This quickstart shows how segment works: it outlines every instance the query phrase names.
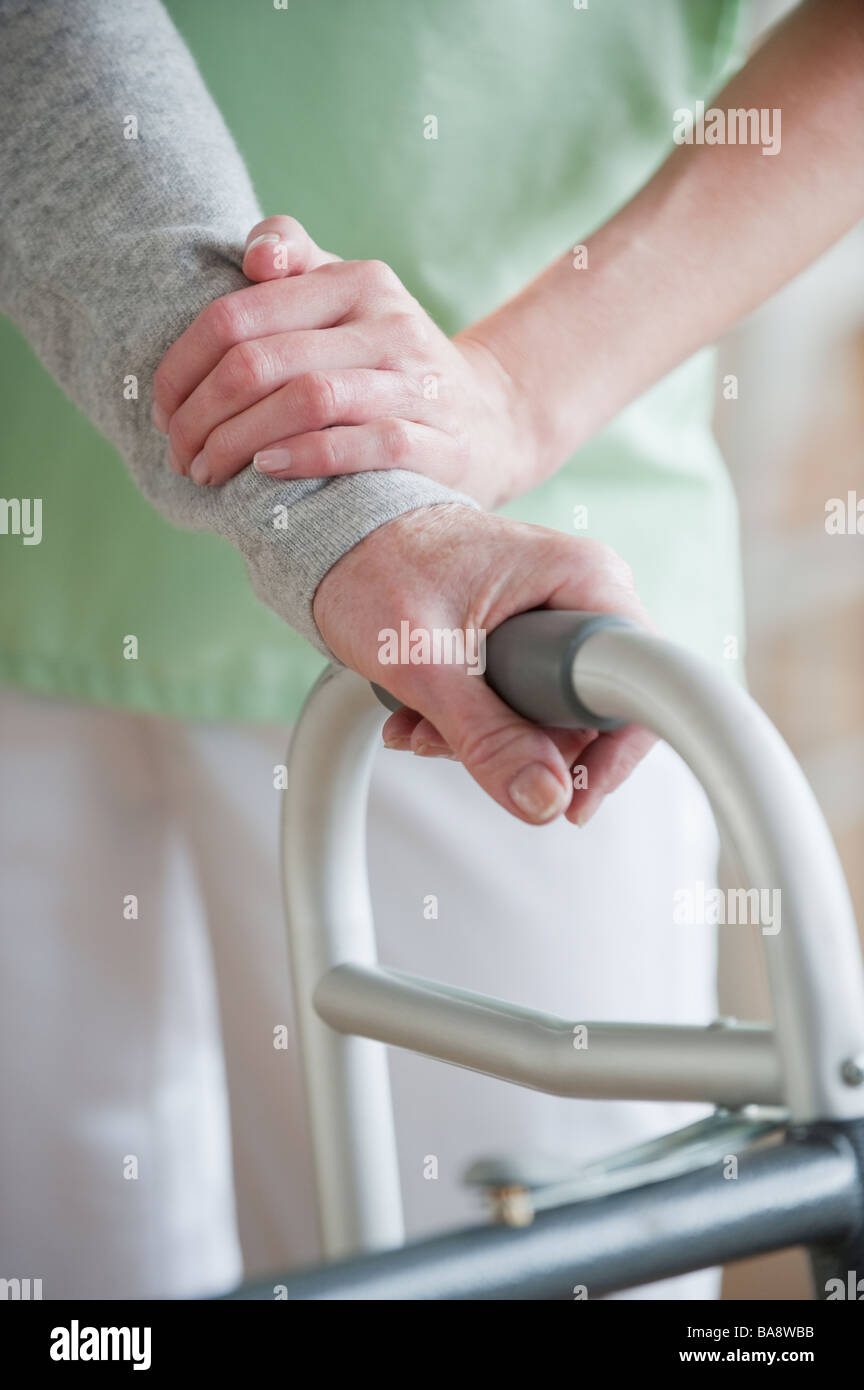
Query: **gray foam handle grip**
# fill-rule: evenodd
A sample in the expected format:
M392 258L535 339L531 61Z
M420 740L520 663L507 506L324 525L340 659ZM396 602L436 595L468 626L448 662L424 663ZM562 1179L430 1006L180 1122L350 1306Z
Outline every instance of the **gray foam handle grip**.
M535 723L555 728L591 728L606 731L620 727L626 721L605 718L588 709L580 700L574 688L572 676L574 660L584 641L601 628L636 626L627 619L613 615L557 610L533 610L507 619L486 640L486 682L516 712ZM380 701L392 712L402 708L400 702L374 682L372 687Z

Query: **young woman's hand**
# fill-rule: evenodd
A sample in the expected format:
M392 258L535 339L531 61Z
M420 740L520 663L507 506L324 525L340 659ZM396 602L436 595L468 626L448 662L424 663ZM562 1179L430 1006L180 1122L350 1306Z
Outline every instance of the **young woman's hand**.
M652 734L636 725L609 732L543 729L521 718L495 695L482 677L454 664L382 664L382 633L408 621L411 632L460 629L465 634L490 633L511 615L539 607L617 613L649 626L626 564L605 545L456 505L442 505L413 511L379 527L343 556L318 585L313 614L325 640L340 661L390 691L407 707L389 717L382 732L387 746L420 755L456 758L495 801L527 824L543 824L563 815L581 825L629 774L655 741ZM574 764L584 770L574 782Z
M417 471L468 494L489 509L532 486L533 445L528 413L510 376L480 338L466 334L452 341L441 332L388 266L378 261L343 261L319 249L296 220L280 217L267 219L249 232L243 273L259 283L216 300L204 310L165 355L154 381L154 422L169 435L172 467L201 484L221 484L249 465L274 478L297 479L394 468Z

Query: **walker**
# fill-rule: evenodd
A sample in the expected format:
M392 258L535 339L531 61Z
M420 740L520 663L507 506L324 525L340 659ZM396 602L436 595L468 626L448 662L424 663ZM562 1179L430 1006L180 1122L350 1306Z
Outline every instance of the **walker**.
M543 610L512 617L488 638L486 680L518 713L547 726L610 728L633 721L652 729L678 752L699 779L750 886L780 891L782 930L763 936L775 1025L722 1019L707 1027L587 1023L587 1047L573 1047L575 1022L390 969L378 963L365 864L365 815L369 775L389 697L349 670L332 667L319 679L304 707L289 756L283 827L284 894L317 1182L319 1223L327 1265L280 1279L288 1298L308 1300L562 1300L603 1294L793 1245L808 1247L817 1298L864 1296L864 973L851 903L834 845L810 787L777 730L748 695L704 661L620 617ZM385 1044L559 1096L708 1102L716 1108L708 1120L587 1167L551 1173L524 1163L488 1162L470 1174L490 1192L499 1222L405 1245ZM273 1281L238 1296L273 1297ZM738 1177L719 1180L731 1156L737 1161Z

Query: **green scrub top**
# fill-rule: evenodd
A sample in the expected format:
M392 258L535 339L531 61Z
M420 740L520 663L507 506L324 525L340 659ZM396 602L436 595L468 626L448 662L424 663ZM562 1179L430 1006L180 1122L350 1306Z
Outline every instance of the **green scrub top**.
M386 259L446 333L453 333L487 313L614 213L649 177L672 147L673 111L714 93L741 61L739 0L589 0L585 9L569 0L304 0L300 3L174 0L167 4L239 146L265 212L299 217L319 244L345 257ZM0 411L4 424L2 496L43 499L41 544L0 534L0 681L42 693L181 717L273 722L293 719L324 659L254 597L238 555L219 537L181 532L162 519L136 491L115 452L65 398L9 322L0 319ZM667 635L725 666L742 640L736 502L710 428L714 398L714 355L708 350L690 360L623 412L544 485L504 509L511 516L608 542L631 564L646 607ZM138 637L138 659L127 659L130 634Z

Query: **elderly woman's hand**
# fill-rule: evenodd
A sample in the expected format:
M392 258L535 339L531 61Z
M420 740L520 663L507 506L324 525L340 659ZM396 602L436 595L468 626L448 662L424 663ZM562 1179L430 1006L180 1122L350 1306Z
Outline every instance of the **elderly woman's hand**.
M428 634L428 651L434 651L434 631L462 630L468 650L481 629L488 633L513 614L540 607L617 613L648 626L628 568L608 546L483 513L462 505L442 505L411 512L376 529L340 559L319 585L313 609L322 636L340 661L389 690L407 707L388 718L383 733L388 746L422 755L456 757L493 800L524 822L543 825L564 813L571 822L581 825L626 777L655 741L649 732L635 725L609 732L541 729L517 715L494 694L483 679L462 666L431 662L392 664L393 646L384 637L407 621L411 634ZM583 769L574 785L573 764Z

